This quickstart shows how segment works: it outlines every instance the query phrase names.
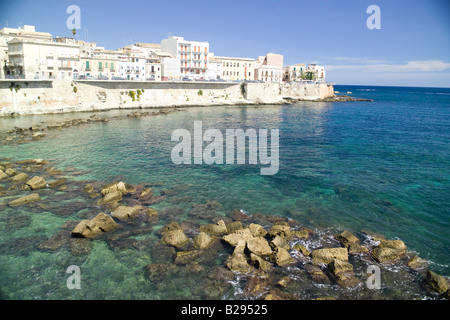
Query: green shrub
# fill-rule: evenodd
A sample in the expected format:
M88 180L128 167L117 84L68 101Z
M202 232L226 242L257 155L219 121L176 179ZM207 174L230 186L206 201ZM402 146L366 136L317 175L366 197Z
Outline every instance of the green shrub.
M199 90L198 93L199 96L203 96L203 91L201 90Z

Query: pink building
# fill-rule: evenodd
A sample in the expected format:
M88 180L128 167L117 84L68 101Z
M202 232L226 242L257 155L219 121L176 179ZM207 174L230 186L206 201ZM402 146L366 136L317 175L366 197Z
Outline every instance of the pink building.
M255 80L259 81L272 82L276 82L281 83L283 76L283 55L279 54L269 53L264 56L258 57L255 68Z

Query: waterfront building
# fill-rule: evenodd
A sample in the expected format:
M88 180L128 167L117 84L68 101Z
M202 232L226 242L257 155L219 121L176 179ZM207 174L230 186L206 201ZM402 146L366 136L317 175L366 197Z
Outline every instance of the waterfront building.
M161 77L162 81L177 81L183 79L181 78L185 76L186 75L181 73L182 68L181 67L181 63L180 59L177 58L168 53L161 53L160 57L161 65Z
M284 70L284 76L283 80L287 82L293 82L300 81L303 79L304 73L306 69L306 65L303 63L299 63L290 66L286 66Z
M315 64L309 64L306 70L307 74L309 71L312 75L312 80L320 82L324 82L326 77L325 69L324 66L320 66Z
M206 79L209 80L221 80L222 78L223 68L223 64L221 60L216 58L212 52L208 55L208 66L206 74Z
M49 33L43 32L36 32L35 26L29 25L24 25L23 27L15 28L7 28L0 29L0 78L13 77L23 77L24 75L20 73L21 69L19 65L15 67L13 63L9 64L8 49L8 42L14 39L25 39L39 41L51 41L53 36Z
M283 55L279 54L269 53L264 56L258 57L255 67L255 75L254 79L258 81L272 82L276 82L281 83L283 76L284 71L283 70Z
M80 49L76 41L70 42L61 42L50 40L46 40L26 38L14 38L8 42L8 62L5 69L5 74L12 77L17 76L29 79L48 79L57 78L61 79L68 78L72 78L74 73L78 72L80 60Z
M249 58L230 57L218 56L214 56L214 59L221 61L222 65L222 70L221 79L225 80L236 81L253 80L254 78L255 63L256 63L255 59Z
M105 80L120 77L119 68L119 64L121 59L125 58L125 54L121 51L106 50L102 47L98 47L93 50L87 55L81 55L81 66L80 70L79 75L85 75L88 79L92 77L99 79Z
M197 80L205 79L208 66L209 43L200 41L186 41L183 37L171 36L167 39L163 39L161 42L161 51L169 53L175 58L180 60L180 73L183 78L187 78Z

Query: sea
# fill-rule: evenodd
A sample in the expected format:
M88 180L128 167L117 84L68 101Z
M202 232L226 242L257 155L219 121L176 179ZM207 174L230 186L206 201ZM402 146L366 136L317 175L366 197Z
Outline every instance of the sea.
M235 209L247 215L278 217L294 221L318 234L337 234L345 229L358 236L365 230L404 241L409 251L428 261L430 270L450 277L450 88L433 88L335 85L336 94L372 100L340 102L300 102L288 105L192 106L167 114L129 118L130 110L95 112L96 116L110 118L108 122L83 124L58 130L46 130L43 138L35 141L0 145L0 162L13 162L26 159L46 159L67 179L67 190L41 190L42 200L39 205L11 207L4 204L17 196L0 196L0 274L0 299L38 299L251 299L256 297L246 295L244 276L228 281L228 286L210 296L201 283L219 281L208 273L215 267L225 267L225 259L230 252L220 250L215 258L207 260L194 274L180 268L161 279L149 279L145 266L154 263L173 263L167 250L160 248L161 229L173 220L198 231L198 226L225 218ZM67 242L50 250L39 245L67 228L67 221L80 221L103 210L81 192L85 184L104 185L114 181L122 181L135 186L151 187L156 195L169 195L164 201L152 205L159 213L159 219L144 233L133 232L127 241L117 242L110 239L92 240L87 254L74 254ZM176 129L185 129L193 135L195 121L201 121L203 130L216 129L224 133L229 129L277 129L279 133L279 169L274 175L261 175L261 163L224 164L174 164L171 154L178 142L171 138ZM3 141L13 127L27 128L36 124L46 125L72 119L87 119L95 113L65 113L0 118L0 134ZM328 295L356 299L360 297L358 291L346 291L335 284L317 285L303 283L294 290L306 299ZM366 298L425 298L424 294L414 287L403 284L410 295L403 296L386 288L385 295L366 296ZM71 265L79 266L81 274L81 289L69 289L67 268ZM201 206L213 201L217 205L205 214L192 214ZM291 276L302 283L302 273L297 269ZM4 179L0 184L6 191L10 185Z

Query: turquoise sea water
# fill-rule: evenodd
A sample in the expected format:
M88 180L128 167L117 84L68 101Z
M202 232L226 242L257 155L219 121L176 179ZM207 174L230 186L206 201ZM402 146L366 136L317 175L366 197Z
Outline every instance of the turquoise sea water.
M429 261L433 270L444 275L450 275L450 196L450 89L341 86L334 89L345 95L350 90L352 96L373 99L373 101L324 103L302 102L293 105L259 106L194 107L172 114L88 124L57 131L48 131L44 139L25 144L0 146L0 157L14 160L41 158L51 160L58 169L75 168L83 173L70 179L77 181L93 180L105 183L120 179L131 184L161 183L153 190L177 188L179 196L191 200L178 207L177 215L181 221L188 216L191 204L202 204L209 200L217 200L224 208L216 214L225 215L233 209L241 209L251 214L260 213L292 218L311 228L345 229L356 233L363 229L378 232L389 238L403 240L408 248ZM191 298L192 292L177 292L177 286L184 281L198 281L190 274L156 289L147 291L143 267L152 261L151 255L134 250L120 256L104 242L95 242L88 258L73 258L68 251L48 252L37 250L25 240L21 251L7 249L10 239L47 238L55 234L67 220L80 220L83 210L56 215L51 209L60 205L59 211L73 210L73 203L85 201L70 198L58 201L46 211L36 214L4 207L1 222L0 282L3 298L34 299L59 298ZM176 143L170 140L174 129L188 129L192 134L194 121L202 121L204 129L280 129L280 169L273 177L260 175L260 165L173 165L170 154ZM1 134L15 126L25 127L42 122L49 123L92 115L86 114L47 115L0 119ZM66 276L64 267L74 260L82 265L85 283L97 284L96 290L69 292L64 281ZM11 231L5 225L13 213L28 217L28 225ZM130 112L117 110L96 114L100 116L123 115ZM158 236L154 233L137 236L154 244ZM163 212L174 204L161 203L155 206Z

